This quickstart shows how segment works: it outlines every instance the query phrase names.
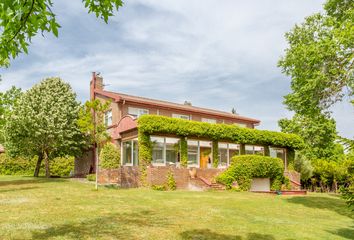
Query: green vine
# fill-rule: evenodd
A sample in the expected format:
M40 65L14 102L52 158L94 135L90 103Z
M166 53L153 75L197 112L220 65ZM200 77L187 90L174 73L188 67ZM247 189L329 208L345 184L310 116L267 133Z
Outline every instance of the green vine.
M213 156L213 164L214 168L217 168L219 164L219 156L218 141L214 141L212 142Z
M138 135L139 149L139 163L141 184L144 186L147 186L147 166L151 163L152 159L152 144L150 139L150 135L145 134L141 132L140 131Z
M188 161L188 152L187 139L186 141L185 137L181 137L180 142L181 146L180 161L180 165L183 167L187 167Z

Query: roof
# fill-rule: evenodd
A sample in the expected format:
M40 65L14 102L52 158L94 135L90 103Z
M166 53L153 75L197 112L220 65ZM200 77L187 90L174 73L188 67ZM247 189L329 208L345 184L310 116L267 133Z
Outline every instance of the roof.
M260 123L260 120L255 119L242 116L223 111L193 106L175 103L170 102L161 100L157 100L149 98L135 96L119 93L107 91L103 90L95 89L95 93L104 96L114 99L117 102L121 102L126 101L141 104L153 105L155 106L186 111L211 115L222 117L226 117L231 119L245 121L255 124Z

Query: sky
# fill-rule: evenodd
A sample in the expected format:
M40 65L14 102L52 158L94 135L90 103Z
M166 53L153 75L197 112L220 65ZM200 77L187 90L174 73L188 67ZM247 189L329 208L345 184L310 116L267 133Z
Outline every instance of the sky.
M290 92L290 79L281 73L281 69L276 66L287 45L283 35L297 23L301 23L306 16L321 11L324 0L223 0L219 1L211 0L127 0L107 25L92 14L88 14L81 1L63 0L54 0L54 11L61 26L58 39L50 34L39 35L33 39L28 55L22 54L12 62L8 69L0 69L1 80L0 91L7 90L13 85L26 90L46 77L57 76L70 83L82 103L89 98L89 82L93 71L100 72L104 79L107 90L181 103L186 100L197 106L229 111L233 108L241 115L262 120L259 129L279 130L277 122L281 118L293 116L283 104L283 96ZM340 135L353 138L354 134L354 109L346 99L333 109L333 115L337 122L337 129Z

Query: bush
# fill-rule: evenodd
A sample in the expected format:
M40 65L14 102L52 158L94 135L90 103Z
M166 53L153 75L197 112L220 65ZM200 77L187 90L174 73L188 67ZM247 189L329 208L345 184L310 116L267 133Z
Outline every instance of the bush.
M119 168L120 164L120 152L116 145L115 145L112 143L106 143L103 147L100 153L100 164L101 168L106 169L114 169Z
M86 174L86 179L89 181L96 181L96 174L88 174L87 176Z
M33 175L37 161L37 157L27 159L19 157L14 158L9 156L5 154L0 154L0 175ZM51 175L56 176L69 176L70 172L74 170L74 157L62 157L53 159L50 163L50 171ZM42 162L40 170L40 175L44 174L44 162Z
M172 171L169 171L167 177L167 188L170 190L176 190L176 182L173 175Z
M167 191L166 186L162 185L153 185L150 187L154 190L161 191L166 191L166 189Z
M70 176L70 174L73 170L74 172L74 157L58 157L60 158L56 158L50 162L50 171L51 175L56 176Z
M250 190L252 178L270 178L271 182L271 190L281 190L282 184L286 182L285 178L283 174L284 168L282 160L278 158L274 158L266 156L252 155L243 155L239 156L234 156L230 167L216 178L217 182L224 184L227 188L231 188L233 182L237 181L240 189L244 191Z

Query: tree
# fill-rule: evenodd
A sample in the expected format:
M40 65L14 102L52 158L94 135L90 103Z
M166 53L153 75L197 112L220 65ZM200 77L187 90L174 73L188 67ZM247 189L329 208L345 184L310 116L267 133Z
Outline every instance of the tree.
M79 118L77 122L81 132L87 136L89 140L90 145L93 146L95 154L96 172L96 189L98 189L98 177L99 155L99 150L103 147L104 143L110 140L110 136L107 130L106 126L104 122L104 114L108 109L110 105L110 100L103 103L97 99L90 101L86 101L84 105L80 109L79 114Z
M100 166L104 169L115 169L119 167L120 165L120 152L116 145L113 145L115 144L109 142L104 145L100 153L100 162L101 162Z
M20 155L28 157L38 156L38 159L34 176L38 176L39 169L43 159L45 163L46 177L50 177L50 166L49 162L56 157L66 155L74 156L80 154L82 149L87 143L77 124L80 104L76 101L76 95L71 88L69 84L64 82L59 78L47 78L27 91L18 99L17 103L13 108L10 115L6 118L5 135L6 140L5 143L6 150L13 156Z
M0 92L0 143L3 144L4 142L4 128L6 121L6 117L10 114L12 109L21 95L22 94L21 89L17 88L13 86L12 88L5 92Z
M291 77L291 86L292 92L285 96L285 103L289 109L301 115L314 116L322 114L329 116L330 112L330 107L335 103L342 100L344 95L353 96L354 84L354 4L352 0L327 0L324 6L324 13L318 13L306 18L304 23L297 25L289 32L285 36L290 46L285 50L285 56L279 61L279 65L284 73Z
M23 1L7 0L2 0L0 6L0 27L1 31L0 40L0 66L8 66L11 58L16 58L19 53L23 52L27 53L29 44L32 38L41 32L42 36L44 32L52 33L58 38L58 29L60 26L57 21L55 13L52 10L53 4L52 0L27 0ZM107 24L109 16L113 16L114 11L119 9L122 5L122 0L82 0L89 13L95 13L96 17L103 19Z
M327 158L333 158L336 156L335 151L335 141L337 136L336 129L336 125L334 120L322 115L310 117L295 114L292 119L281 119L278 123L280 127L282 132L291 133L297 134L303 138L305 143L305 147L301 154L305 155L308 159Z

